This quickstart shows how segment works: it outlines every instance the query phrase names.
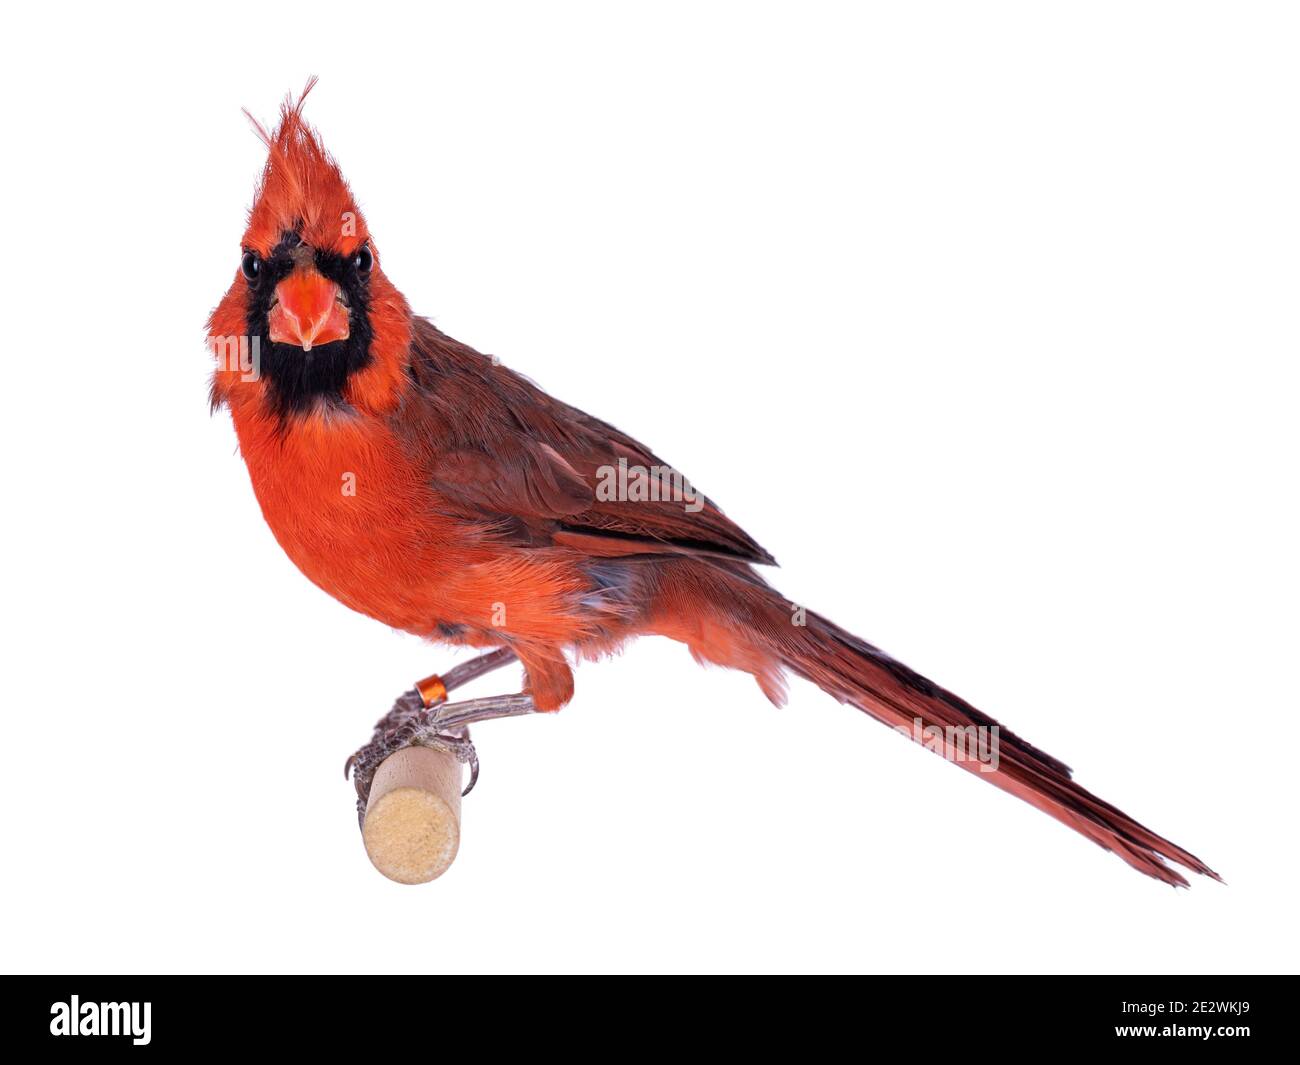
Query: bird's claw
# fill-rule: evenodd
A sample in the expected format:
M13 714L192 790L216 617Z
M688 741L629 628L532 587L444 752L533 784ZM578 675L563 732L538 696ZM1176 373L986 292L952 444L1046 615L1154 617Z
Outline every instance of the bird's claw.
M411 746L421 746L450 753L460 762L470 766L470 780L461 795L468 795L475 785L479 775L479 763L476 750L470 739L467 724L444 729L437 718L440 703L426 707L418 691L412 689L399 697L390 712L377 722L371 741L352 754L345 763L345 778L352 777L358 798L358 817L363 821L368 797L375 773L382 762L395 752Z
M415 741L421 745L447 750L460 762L470 767L470 778L462 793L462 797L467 796L477 783L479 772L479 763L475 746L470 740L468 726L460 728L460 735L449 733L436 733L428 743L423 739Z

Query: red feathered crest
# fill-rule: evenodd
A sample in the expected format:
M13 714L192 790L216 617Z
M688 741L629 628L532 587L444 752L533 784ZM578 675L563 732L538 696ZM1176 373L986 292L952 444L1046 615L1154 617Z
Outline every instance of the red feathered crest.
M296 101L287 96L282 106L279 126L273 135L245 109L246 114L260 138L270 151L250 214L243 245L265 255L279 242L283 233L297 229L307 245L348 255L368 239L368 230L337 164L321 144L318 134L302 118L302 108L317 79L313 75Z

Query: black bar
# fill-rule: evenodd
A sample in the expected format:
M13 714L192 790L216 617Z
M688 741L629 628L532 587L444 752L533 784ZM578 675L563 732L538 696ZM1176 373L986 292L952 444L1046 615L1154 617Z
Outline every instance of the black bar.
M893 1046L929 1051L1057 1053L1105 1048L1186 1052L1197 1046L1222 1057L1262 1050L1285 1053L1295 1040L1294 977L1182 976L1075 977L879 977L799 980L728 977L708 988L672 982L568 981L546 976L512 994L477 986L473 978L404 976L240 976L10 977L0 1004L0 1047L97 1053L115 1045L135 1053L267 1049L377 1054L415 1039L439 1055L493 1053L521 1040L537 1054L582 1053L616 1060L653 1049L694 1056L704 1052L774 1051L778 1040L797 1039L803 1058Z

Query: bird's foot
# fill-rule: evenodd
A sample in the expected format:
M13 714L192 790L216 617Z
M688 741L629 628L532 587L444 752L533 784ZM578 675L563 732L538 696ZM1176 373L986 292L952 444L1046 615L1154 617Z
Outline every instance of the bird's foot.
M436 674L418 682L413 689L399 696L390 712L375 725L371 741L353 754L345 764L345 780L355 769L354 780L357 789L359 806L362 811L376 770L382 761L397 750L421 741L415 739L428 731L433 711L446 701L450 691L516 659L514 652L507 648L498 648L454 667L443 676ZM441 731L435 728L424 744L452 751L462 761L471 764L471 789L477 778L477 758L465 727L457 730L453 727Z
M398 750L413 746L422 746L448 752L470 768L470 779L462 795L468 795L475 785L479 774L479 763L475 747L470 739L468 726L472 722L532 713L535 708L530 696L517 694L451 703L445 703L445 687L432 705L427 705L428 694L422 695L423 684L400 696L389 713L377 723L370 742L359 749L345 762L345 778L351 774L357 793L358 817L363 820L369 794L375 773L382 762Z

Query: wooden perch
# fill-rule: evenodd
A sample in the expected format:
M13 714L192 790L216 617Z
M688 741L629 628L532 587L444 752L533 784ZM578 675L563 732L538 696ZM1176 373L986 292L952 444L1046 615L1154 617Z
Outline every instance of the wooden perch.
M405 885L430 882L445 873L457 856L460 834L462 765L451 752L414 745L397 751L381 763L373 777L362 828L363 841L370 860L385 877Z

